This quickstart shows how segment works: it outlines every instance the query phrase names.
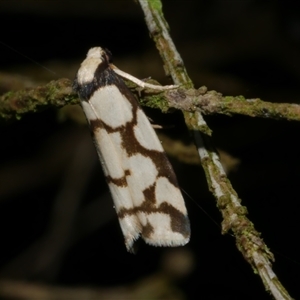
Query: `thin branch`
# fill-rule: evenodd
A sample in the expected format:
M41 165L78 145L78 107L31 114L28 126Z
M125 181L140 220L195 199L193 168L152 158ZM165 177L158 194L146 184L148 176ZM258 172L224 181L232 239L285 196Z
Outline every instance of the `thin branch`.
M65 106L67 104L74 104L79 103L78 96L72 91L71 84L71 80L63 78L56 81L52 81L44 86L37 87L33 89L27 89L14 92L9 92L5 94L0 97L0 118L6 120L6 121L11 120L20 119L24 115L31 112L36 112L44 110L51 107L57 107L57 108Z
M145 80L145 89L141 92L140 87L131 81L126 80L126 83L133 93L139 96L140 103L145 106L159 109L163 112L168 111L171 107L185 112L194 112L199 111L205 115L222 114L230 116L237 115L243 115L253 117L276 119L282 119L290 121L300 121L300 105L296 104L266 102L258 98L254 99L246 99L242 96L224 96L220 93L215 91L210 91L204 86L198 89L186 89L182 87L158 92L151 89L151 84L155 83L155 87L159 83L152 79ZM50 108L60 108L69 104L80 104L78 95L72 91L71 82L69 79L60 79L52 82L45 85L34 88L8 92L0 97L0 118L7 121L16 120L21 118L28 113L38 112Z
M217 201L217 205L223 215L222 229L224 234L231 229L235 235L238 248L246 259L261 277L266 289L271 292L275 299L291 299L287 292L279 282L271 268L271 264L270 260L274 260L273 255L260 237L260 234L255 230L254 226L246 216L247 211L245 207L241 206L240 200L231 185L224 171L217 154L213 147L209 136L211 132L199 111L192 113L184 113L186 123L189 128L193 129L194 137L198 150L199 156L207 178L209 186ZM168 27L163 15L161 1L157 0L138 0L143 10L149 31L162 57L167 74L171 75L175 84L182 85L188 88L192 88L192 83L184 67L183 63L169 34ZM201 136L199 130L206 134Z
M166 111L171 108L175 108L184 112L200 112L206 115L219 114L230 116L239 115L243 115L251 117L255 117L273 119L277 120L300 121L300 105L287 103L273 103L264 101L258 98L252 99L247 99L242 96L224 96L220 93L213 90L208 92L206 87L203 86L197 90L195 89L189 89L179 88L165 91L155 95L151 94L147 95L147 90L142 95L144 96L140 100L142 104L154 108L158 108L163 111Z

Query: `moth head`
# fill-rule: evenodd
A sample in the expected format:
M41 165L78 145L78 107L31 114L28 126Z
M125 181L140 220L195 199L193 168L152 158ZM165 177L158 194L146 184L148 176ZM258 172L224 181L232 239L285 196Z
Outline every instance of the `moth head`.
M97 70L101 72L107 68L108 68L111 61L111 54L109 50L101 48L102 47L94 47L89 50L87 54L86 58L81 64L76 76L76 81L78 85L82 85L84 84L91 83L95 77L95 73Z
M112 55L110 51L108 49L104 48L104 49L100 47L94 47L89 50L87 54L87 58L91 58L100 59L102 61L107 61L109 63L113 62L112 61Z

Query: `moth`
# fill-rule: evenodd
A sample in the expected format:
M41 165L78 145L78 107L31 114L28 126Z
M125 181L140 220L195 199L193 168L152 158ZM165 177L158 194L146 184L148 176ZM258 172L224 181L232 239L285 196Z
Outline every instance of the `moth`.
M111 54L108 50L96 47L89 50L86 58L81 64L73 84L73 88L78 94L81 100L81 104L91 129L92 134L99 158L111 192L121 229L123 233L126 247L129 252L134 252L134 242L140 237L148 244L155 246L176 246L185 245L190 239L190 225L184 201L182 196L172 167L165 154L161 144L155 132L148 119L140 107L135 97L127 87L121 77L125 77L144 87L145 83L118 69L112 63ZM152 88L161 89L165 87L152 85Z

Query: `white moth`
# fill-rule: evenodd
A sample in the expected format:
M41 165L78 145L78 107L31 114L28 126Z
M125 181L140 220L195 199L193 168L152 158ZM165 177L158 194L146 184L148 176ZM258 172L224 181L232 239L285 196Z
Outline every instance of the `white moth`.
M135 97L128 89L120 76L127 77L136 82L141 81L121 71L111 64L111 56L110 51L97 47L89 50L86 59L82 62L73 85L74 90L78 92L85 115L90 125L97 150L114 202L119 221L125 240L127 250L133 252L134 242L140 237L148 244L156 246L177 246L184 245L189 241L190 233L190 226L186 208L174 172L154 131L146 116L139 106Z

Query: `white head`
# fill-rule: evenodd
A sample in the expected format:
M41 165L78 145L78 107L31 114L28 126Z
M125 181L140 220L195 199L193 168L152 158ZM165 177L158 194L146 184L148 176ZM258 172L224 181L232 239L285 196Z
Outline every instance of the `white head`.
M94 77L94 74L99 65L100 65L105 62L109 64L109 58L105 50L100 47L94 47L89 50L86 58L82 63L78 71L77 76L77 80L79 84L83 84L92 81Z
M107 54L105 52L101 47L95 47L90 49L89 50L87 54L87 58L96 58L100 59Z

